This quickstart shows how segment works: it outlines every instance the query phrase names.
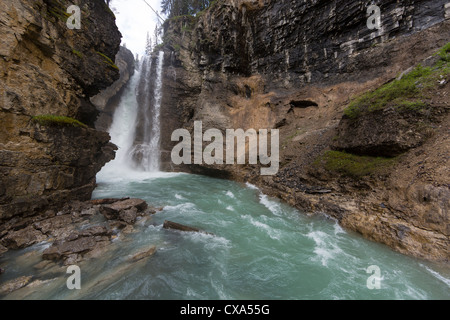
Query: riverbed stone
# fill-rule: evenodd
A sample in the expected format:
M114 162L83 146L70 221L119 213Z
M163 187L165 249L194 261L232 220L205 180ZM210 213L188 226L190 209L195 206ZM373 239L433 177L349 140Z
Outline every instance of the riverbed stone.
M140 199L129 199L127 200L119 201L112 204L109 207L114 210L119 211L127 210L133 208L133 207L137 209L137 212L141 212L147 209L148 205L144 200Z
M149 257L153 255L156 251L156 246L152 246L144 249L130 256L128 259L129 262L136 262Z
M10 231L2 240L3 245L11 249L19 249L24 248L45 240L47 237L37 230L32 226L16 231Z
M128 224L133 225L136 221L138 210L136 207L132 207L132 208L122 211L119 215L119 219L127 223Z
M32 276L21 276L21 277L11 280L5 283L0 286L0 295L7 294L8 294L21 288L25 286L29 283L32 278Z
M73 254L80 254L85 253L91 250L95 247L96 242L93 237L84 237L74 241L64 242L53 246L45 250L43 254L43 259L48 260L58 260L69 257Z
M5 253L9 250L7 248L0 244L0 256L4 253Z

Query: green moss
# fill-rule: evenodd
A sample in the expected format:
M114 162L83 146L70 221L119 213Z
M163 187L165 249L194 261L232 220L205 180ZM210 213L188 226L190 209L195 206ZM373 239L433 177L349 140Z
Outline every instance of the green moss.
M50 0L48 4L47 16L53 17L65 23L67 22L67 19L72 15L68 13L67 12L67 7L64 2L63 4L61 1L55 0Z
M164 42L154 47L153 52L157 52L161 50L166 44L166 42Z
M399 80L395 80L373 91L368 92L358 97L351 102L344 112L349 118L356 118L364 114L383 109L387 107L393 107L403 111L417 111L426 108L427 104L423 101L428 98L427 92L438 85L439 81L450 76L450 42L435 54L441 56L438 62L432 67L424 67L419 65L406 75Z
M393 158L373 157L365 156L360 156L338 151L328 151L317 159L316 160L313 165L317 167L322 166L328 171L336 173L356 179L358 179L381 171L394 165L397 159Z
M98 51L95 52L102 57L104 62L110 66L111 67L115 69L119 70L118 66L113 62L111 58L110 58L104 54Z
M43 126L60 127L69 126L87 128L88 126L77 120L72 118L63 116L47 115L38 115L40 116L36 116L32 117L32 121L38 123Z
M80 58L82 59L83 58L83 54L80 52L74 49L73 48L72 53L76 55Z

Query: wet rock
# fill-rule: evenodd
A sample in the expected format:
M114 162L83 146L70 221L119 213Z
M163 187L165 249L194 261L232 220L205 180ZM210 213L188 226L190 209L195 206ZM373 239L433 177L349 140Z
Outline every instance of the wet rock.
M128 196L127 198L123 198L119 199L115 198L99 199L91 200L89 202L94 205L101 205L112 204L119 201L122 201L130 199Z
M100 211L98 207L91 207L93 208L86 209L81 211L80 213L80 217L89 217L94 216L100 213Z
M144 200L140 199L127 199L129 200L118 201L108 207L110 208L117 211L127 210L133 208L133 207L137 209L137 212L143 212L146 208L147 210L148 205Z
M22 277L12 280L9 281L5 283L0 286L0 295L7 294L8 294L21 288L25 286L29 283L32 278L32 276L22 276Z
M3 268L0 268L0 275L6 272L5 271Z
M107 220L117 220L119 216L119 211L116 210L107 206L101 206L100 209L100 211Z
M177 230L185 232L195 232L208 234L212 235L213 234L204 231L197 228L184 225L170 221L168 221L166 220L163 225L163 228L166 229L170 229Z
M108 228L104 226L98 225L99 226L94 226L82 231L82 232L79 233L79 236L83 237L100 236L105 236L109 237L112 235L112 231Z
M2 240L3 245L11 249L19 249L24 248L45 240L47 237L30 225L29 227L16 231L10 231Z
M0 244L0 256L4 253L8 251L8 249Z
M62 216L58 216L48 219L34 223L34 227L42 232L42 233L47 234L51 234L54 230L67 227L68 226L72 223L72 219L71 215L60 215Z
M140 251L135 254L131 255L128 259L128 262L136 262L149 257L153 255L156 251L156 246L151 246L151 247Z
M137 214L137 208L135 207L132 208L127 210L122 211L119 215L119 219L127 223L128 224L132 225L136 222Z
M134 224L138 213L142 213L148 208L148 204L144 200L138 199L128 199L126 200L117 201L111 204L107 205L102 205L100 209L101 213L109 220L122 220L130 224Z
M92 237L85 237L73 241L63 242L59 244L55 244L49 248L44 251L42 256L44 260L51 260L56 261L67 258L74 254L82 254L87 252L91 250L95 247L96 243L95 239Z

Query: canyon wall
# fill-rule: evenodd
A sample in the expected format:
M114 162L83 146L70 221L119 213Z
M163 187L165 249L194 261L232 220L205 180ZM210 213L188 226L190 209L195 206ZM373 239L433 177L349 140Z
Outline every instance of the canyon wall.
M400 252L429 260L448 261L450 257L448 211L450 204L450 192L448 182L448 126L448 81L436 90L436 100L429 101L434 117L403 116L396 112L385 111L351 123L343 114L353 97L392 81L405 71L431 57L450 40L449 7L446 0L398 1L390 0L374 1L381 8L382 20L381 29L368 29L367 1L351 0L343 4L339 1L223 1L219 0L195 17L185 16L172 18L164 24L164 45L165 57L162 116L162 162L165 170L184 171L253 182L267 193L276 196L307 213L325 213L339 221L342 226L360 233L370 239L386 244ZM178 128L193 130L194 121L203 121L203 131L214 127L225 133L226 129L280 129L281 167L276 176L261 177L258 165L173 165L169 154L176 143L171 141L171 133ZM396 156L394 163L384 170L357 177L350 177L327 167L327 153L334 150L360 156ZM419 122L431 130L414 140L403 138L420 134L413 124ZM386 140L398 140L399 152L391 153L383 146ZM381 132L390 133L383 139L375 139Z
M119 51L115 57L115 65L120 69L120 77L113 84L90 99L92 103L96 106L100 113L95 124L96 129L102 131L108 131L108 130L112 123L114 113L120 102L120 99L124 90L130 79L134 75L136 67L134 55L130 50L125 47L121 46Z
M114 58L119 49L121 35L115 24L115 16L103 0L84 1L42 0L14 0L0 2L0 190L0 238L5 238L9 232L21 230L43 215L44 211L53 206L61 207L69 200L89 200L96 184L95 176L104 164L114 158L116 148L110 141L108 133L96 131L93 127L99 112L88 99L106 88L119 78L119 69L109 57ZM81 8L81 29L69 29L66 23L71 14L66 10L73 3ZM27 232L29 237L33 237L33 232Z

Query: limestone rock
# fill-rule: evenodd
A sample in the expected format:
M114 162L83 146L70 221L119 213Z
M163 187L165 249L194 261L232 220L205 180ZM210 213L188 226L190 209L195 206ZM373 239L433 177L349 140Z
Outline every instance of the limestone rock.
M89 200L95 185L95 176L105 163L113 159L116 147L110 143L109 134L92 129L98 112L89 99L119 78L119 70L105 57L114 57L119 49L121 35L116 26L114 16L103 0L79 1L83 22L80 30L69 30L64 19L56 12L65 12L72 3L67 1L27 0L0 1L0 57L0 97L0 121L2 125L0 132L0 238L9 226L6 222L16 218L20 220L33 215L40 215L50 206L62 206L71 199ZM83 122L87 127L64 126L57 122L45 125L31 119L41 115L65 116Z
M115 64L120 68L120 78L107 88L103 90L98 94L90 99L100 112L100 114L95 124L97 129L103 131L107 131L112 123L114 112L119 104L121 95L124 89L135 72L135 63L133 53L125 47L121 46L120 49L115 58Z
M401 113L391 109L383 110L360 116L356 119L343 118L338 127L338 138L333 144L334 149L344 150L350 153L362 155L392 157L396 156L419 146L426 140L430 132L424 129L429 123L425 117L416 113L406 112Z

